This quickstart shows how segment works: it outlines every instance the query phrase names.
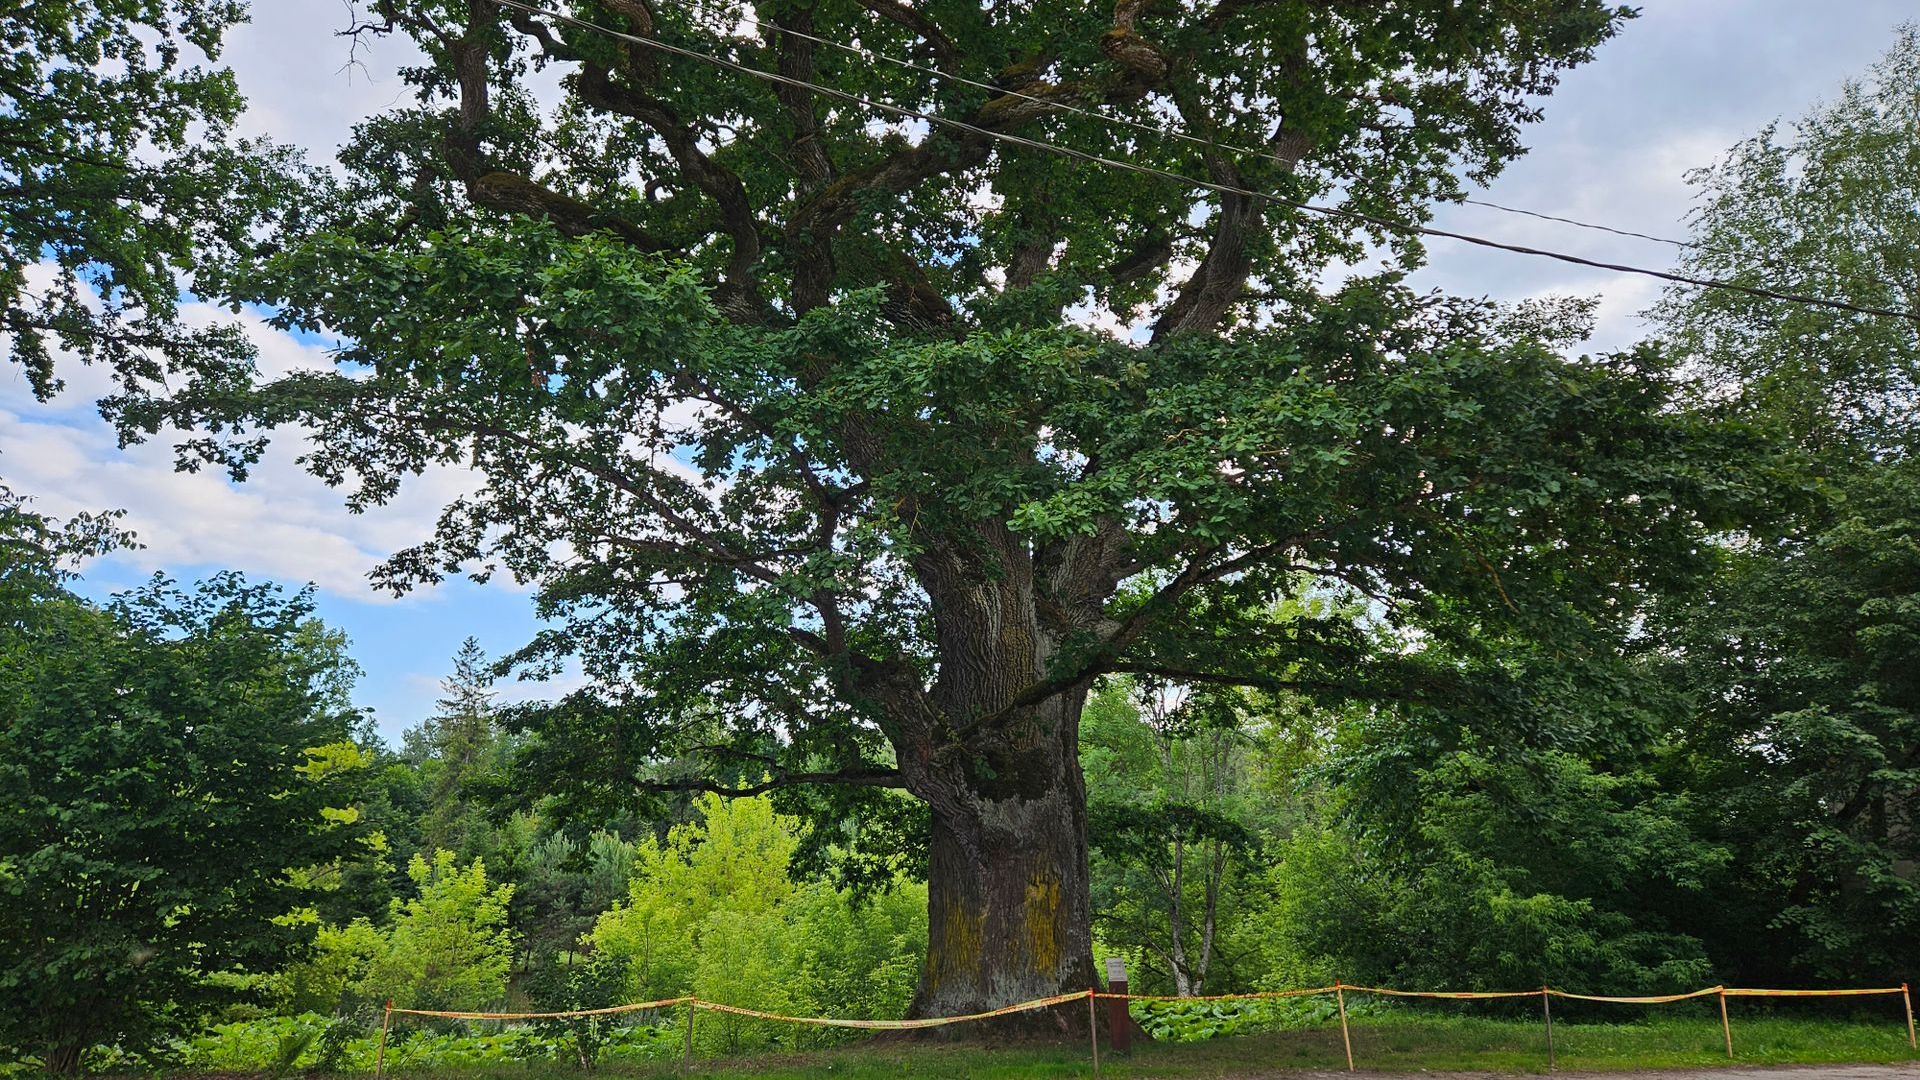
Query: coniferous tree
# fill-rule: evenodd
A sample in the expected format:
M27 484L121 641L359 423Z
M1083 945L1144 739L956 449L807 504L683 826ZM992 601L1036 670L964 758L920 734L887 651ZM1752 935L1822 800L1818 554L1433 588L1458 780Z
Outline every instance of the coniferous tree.
M428 808L422 822L422 840L427 849L445 848L468 858L491 853L491 830L484 798L504 767L504 748L496 720L494 678L476 638L469 636L454 656L454 672L442 682L442 697L437 700L435 714L404 736L408 755L421 766L427 786Z

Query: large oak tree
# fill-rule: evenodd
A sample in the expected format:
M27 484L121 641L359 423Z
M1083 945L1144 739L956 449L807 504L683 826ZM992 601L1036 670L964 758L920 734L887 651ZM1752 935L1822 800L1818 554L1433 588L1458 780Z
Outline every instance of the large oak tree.
M416 102L367 121L243 291L294 324L340 335L339 371L261 382L215 372L126 409L130 424L216 424L199 448L244 474L266 426L308 425L311 468L369 507L436 463L469 466L477 480L422 545L396 554L380 575L398 589L462 571L531 580L551 629L519 656L531 668L577 656L592 686L534 718L530 756L548 775L609 792L817 788L850 797L896 788L927 807L930 943L914 1012L963 1013L1091 984L1085 785L1076 758L1080 708L1102 673L1376 698L1500 700L1497 664L1480 685L1420 661L1419 638L1490 624L1578 655L1632 620L1643 588L1690 569L1716 483L1662 361L1649 352L1575 362L1558 355L1566 318L1411 294L1398 278L1421 254L1402 232L1286 206L1310 198L1377 219L1409 221L1520 153L1519 133L1559 74L1612 34L1625 13L1595 0L1077 3L853 0L761 4L580 0L568 9L593 27L491 0L382 0L356 31L407 35L425 52ZM1262 618L1300 590L1346 591L1379 620L1418 629L1386 655L1350 618ZM1204 178L1212 191L998 140L1002 134ZM806 83L967 124L909 122ZM1179 130L1183 139L1106 124L1099 113ZM722 58L731 68L653 47L649 40ZM1377 243L1387 265L1350 272Z

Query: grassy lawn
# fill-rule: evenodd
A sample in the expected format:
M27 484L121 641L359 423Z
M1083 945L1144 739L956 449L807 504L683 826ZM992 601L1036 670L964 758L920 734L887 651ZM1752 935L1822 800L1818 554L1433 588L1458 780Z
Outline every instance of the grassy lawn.
M1008 1048L872 1044L811 1053L697 1061L692 1075L723 1080L780 1080L829 1076L851 1080L900 1080L907 1077L992 1080L1035 1080L1091 1074L1085 1047ZM1391 1072L1454 1071L1545 1073L1545 1034L1537 1022L1404 1014L1354 1021L1352 1030L1356 1064L1363 1070ZM1102 1077L1225 1078L1291 1070L1345 1069L1339 1028L1272 1032L1193 1043L1151 1043L1126 1056L1103 1053ZM1555 1023L1557 1065L1564 1070L1616 1070L1713 1067L1729 1065L1717 1016L1693 1018L1666 1017L1631 1023ZM1908 1047L1904 1027L1897 1018L1871 1022L1748 1016L1734 1019L1736 1064L1882 1063L1920 1060ZM577 1076L579 1071L556 1062L456 1070L460 1080ZM638 1078L687 1076L676 1063L647 1066L608 1066L601 1075ZM427 1072L405 1071L400 1076L425 1076Z

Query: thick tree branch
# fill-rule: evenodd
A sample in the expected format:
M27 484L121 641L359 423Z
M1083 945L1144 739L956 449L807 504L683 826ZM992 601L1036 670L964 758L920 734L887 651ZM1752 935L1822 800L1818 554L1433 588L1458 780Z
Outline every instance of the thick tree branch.
M458 102L454 121L445 138L446 157L451 170L475 205L549 222L569 237L606 231L647 252L671 251L672 245L629 220L552 189L516 172L496 168L482 146L481 133L491 114L488 37L498 32L498 6L482 0L470 0L468 22L462 35L453 38L435 28L431 33L442 43L455 74ZM516 29L540 42L550 55L562 56L571 54L542 26L521 12L509 16ZM407 23L423 29L432 27L431 21L409 14ZM391 20L402 17L389 12L385 16Z
M996 146L991 135L936 126L920 143L901 148L885 159L837 178L800 206L791 217L785 231L788 242L797 252L815 251L830 245L836 234L873 195L901 195L931 178L984 165ZM1056 110L1052 99L1067 99L1073 93L1067 88L1035 80L1016 87L1021 96L1001 95L991 99L963 121L986 132L1009 131ZM802 313L829 302L831 281L817 272L807 272L804 262L793 286L795 309Z
M1290 678L1263 673L1218 671L1149 661L1120 660L1109 665L1107 671L1117 674L1147 675L1177 683L1233 686L1282 692L1291 691L1313 694L1328 694L1357 699L1400 702L1414 704L1433 704L1437 700L1405 686L1392 687L1321 679Z
M727 798L743 798L761 795L775 790L800 786L855 786L901 788L903 784L900 772L894 769L873 769L848 771L783 773L757 783L741 786L729 785L702 778L690 778L674 780L639 780L634 786L641 791L662 793L683 792L711 793Z
M917 10L898 0L858 0L861 6L882 17L908 28L924 40L932 51L938 67L948 71L956 70L963 58L948 35L937 25Z
M755 276L763 248L760 227L744 184L734 172L719 164L700 147L698 134L663 101L616 80L610 70L596 63L583 64L577 80L581 99L593 107L639 121L656 133L687 179L713 201L732 246L723 271L723 280L715 295L716 304L737 320L753 322L769 321L770 312ZM629 74L644 75L651 66L629 65Z

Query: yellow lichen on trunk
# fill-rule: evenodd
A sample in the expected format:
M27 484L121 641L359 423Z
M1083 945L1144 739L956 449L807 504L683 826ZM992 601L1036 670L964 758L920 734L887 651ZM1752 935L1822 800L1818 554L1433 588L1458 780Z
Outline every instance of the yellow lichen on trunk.
M1061 891L1058 880L1044 873L1038 874L1027 884L1025 899L1025 919L1032 966L1035 971L1052 972L1058 968L1062 952Z
M985 911L969 913L962 904L948 900L940 914L940 934L930 936L927 966L929 990L937 990L951 975L972 973L980 966L983 954Z

